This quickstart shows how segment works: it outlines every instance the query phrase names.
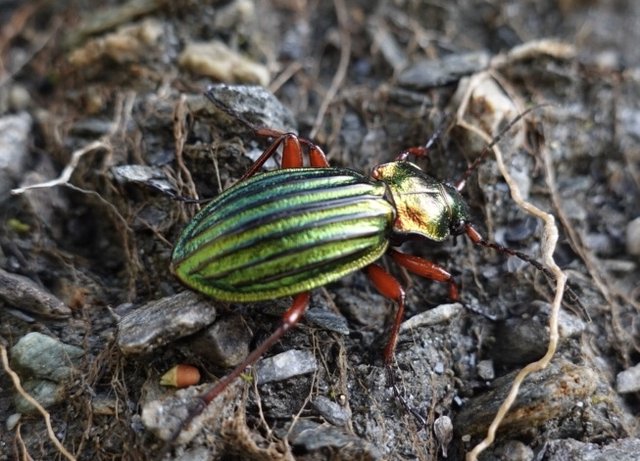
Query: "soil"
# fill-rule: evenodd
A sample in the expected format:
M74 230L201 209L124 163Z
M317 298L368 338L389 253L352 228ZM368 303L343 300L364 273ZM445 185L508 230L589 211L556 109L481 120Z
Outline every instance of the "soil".
M300 0L180 2L133 0L120 3L4 1L0 14L0 147L0 345L9 358L0 372L0 460L24 459L133 460L174 459L377 459L410 460L464 459L483 438L520 369L544 356L557 325L561 337L549 363L522 382L518 398L480 460L637 459L639 447L640 336L639 325L640 201L640 3L631 1L350 1L313 2ZM323 147L331 165L367 173L406 149L433 141L428 155L414 161L432 176L452 185L465 178L463 193L476 229L489 240L539 259L546 269L474 243L463 235L440 242L411 238L400 249L440 264L454 275L463 304L451 304L449 287L402 271L386 256L379 263L406 286L406 312L390 373L382 359L395 305L380 295L360 271L313 291L310 314L266 354L283 356L292 376L267 379L269 361L237 380L173 441L165 442L206 388L275 329L289 298L250 304L223 303L188 291L169 270L173 243L201 205L189 199L211 199L237 182L271 141L246 125L295 132ZM11 368L25 384L44 377L17 359L16 343L35 331L75 348L49 366L72 371L47 374L55 399L46 406L53 430L48 434L43 413L19 406ZM180 362L198 367L204 384L179 391L159 385L160 376ZM548 251L570 281L557 319L557 280ZM213 87L221 104L210 103L204 94L210 84L230 85ZM503 158L512 185L498 167L496 156ZM499 133L498 153L486 146ZM530 204L547 213L530 214Z

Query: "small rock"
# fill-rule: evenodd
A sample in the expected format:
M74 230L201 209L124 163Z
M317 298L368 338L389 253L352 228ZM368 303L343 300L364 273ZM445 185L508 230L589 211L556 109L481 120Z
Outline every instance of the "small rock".
M11 431L16 427L22 416L22 414L20 413L14 413L9 416L6 421L6 425L7 431Z
M29 152L30 137L32 125L32 118L28 113L24 112L14 115L6 115L0 119L0 165L0 197L6 197L16 181L23 175L27 157Z
M382 455L377 448L368 442L354 435L347 433L341 429L335 427L323 425L308 420L300 419L287 432L287 438L292 445L301 449L304 453L311 454L313 459L326 459L326 453L333 453L332 459L337 461L356 460L354 459L373 461L382 459Z
M637 217L628 223L626 230L626 242L627 252L632 255L636 256L640 256L640 217Z
M572 439L556 440L547 441L545 444L544 461L603 461L607 460L624 461L637 461L640 450L640 438L625 438L627 439L615 440L605 445L593 443L587 443Z
M336 426L345 426L350 419L351 415L347 408L324 396L319 396L311 402L312 406L317 410L319 414L323 417L330 423Z
M437 418L434 422L433 428L435 436L442 451L442 455L445 459L447 456L447 450L450 443L453 437L453 424L449 416L444 415Z
M616 384L616 388L619 393L623 394L627 393L631 393L640 391L640 364L638 364L621 372L617 374Z
M260 361L256 367L256 372L257 382L262 385L267 383L281 381L296 376L314 372L317 370L317 362L314 355L311 352L298 350L290 350L274 356L266 358Z
M347 321L344 317L333 312L322 309L312 308L305 312L304 317L307 322L325 330L335 332L344 335L348 335L350 332Z
M71 314L71 310L59 299L38 285L30 279L24 276L7 272L0 268L0 299L8 305L30 313L49 318L68 318Z
M498 458L512 461L530 461L534 459L534 454L533 450L522 442L517 440L510 440L496 448L495 453L500 457Z
M587 366L578 366L564 360L559 360L552 363L546 368L527 377L521 385L516 402L506 416L501 426L501 432L504 436L515 437L525 434L536 428L550 424L551 420L563 420L574 411L579 402L586 401L594 395L599 385L598 376L594 370ZM508 393L516 373L512 372L493 381L491 390L466 401L465 407L456 416L454 425L461 434L483 435Z
M207 76L219 81L229 83L248 83L268 86L270 79L270 74L266 67L238 54L221 41L215 40L208 42L187 44L179 58L179 65L183 68L196 74Z
M176 295L152 301L129 313L121 319L118 326L117 343L124 355L145 354L185 336L192 334L211 324L216 319L216 311L214 303L190 291L186 291Z
M146 165L123 165L110 168L115 180L120 184L126 184L131 183L145 185L153 188L165 193L173 195L177 194L177 190L171 182L164 171L160 168Z
M470 75L486 68L489 63L489 54L483 51L461 54L457 54L446 56L440 59L431 59L418 61L399 74L398 81L400 85L418 89L430 88L449 84L457 81L464 76Z
M608 235L600 233L589 233L584 236L584 245L591 251L600 256L612 256L617 252L616 247L613 243L611 238ZM629 229L627 226L627 230Z
M23 382L22 385L26 392L45 408L48 408L64 401L67 396L66 387L58 383L44 379L31 379ZM17 412L24 414L33 413L37 411L35 407L22 396L18 394L14 394L14 402Z
M477 373L480 378L487 381L493 380L495 377L495 371L494 367L493 360L483 360L477 363Z
M104 34L98 37L87 40L82 47L77 48L70 53L68 60L72 67L88 69L97 67L97 63L104 62L120 63L143 62L156 53L161 39L166 32L163 23L155 19L150 18L137 23L129 23L118 28L115 32Z
M65 344L56 339L37 332L32 332L22 337L11 349L11 362L13 367L22 374L55 382L60 382L72 377L75 371L75 365L85 352L80 348Z
M530 318L510 318L499 324L496 330L496 342L492 352L493 359L502 364L521 364L530 362L538 359L543 356L546 351L549 337L546 325L540 317Z
M181 427L192 412L201 402L198 398L204 392L210 389L211 385L207 384L180 389L164 399L155 399L142 404L141 421L145 428L161 440L168 441L179 431L175 444L185 444L189 442L206 426L208 430L217 430L224 419L233 418L234 405L228 405L230 396L240 396L239 387L242 381L236 380L219 397L215 399L197 416L185 427Z
M191 350L195 353L199 355L205 360L211 361L220 366L230 368L238 365L248 356L252 333L240 315L231 315L221 319L195 337L191 344Z
M10 88L9 99L10 108L14 111L22 111L27 109L31 104L31 96L29 92L26 87L18 83L14 83Z
M250 85L237 85L217 84L208 86L207 92L233 113L237 114L256 126L262 126L286 132L296 132L297 124L292 112L279 101L273 94L263 87ZM197 97L188 99L187 104L192 112L204 111L210 113L219 113L220 109L205 98L199 95Z
M449 320L464 310L463 306L457 302L452 304L444 304L418 314L413 316L401 324L400 333L408 331L415 328L435 325L443 323Z

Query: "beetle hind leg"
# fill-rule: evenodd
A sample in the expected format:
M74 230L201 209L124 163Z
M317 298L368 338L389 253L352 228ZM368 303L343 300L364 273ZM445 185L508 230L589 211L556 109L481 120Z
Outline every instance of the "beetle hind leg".
M277 329L265 340L260 344L230 373L221 379L207 391L198 397L195 405L191 408L187 417L171 436L168 441L168 446L175 441L184 428L188 426L194 418L201 414L208 405L218 396L237 378L250 366L254 365L275 343L279 341L286 332L297 324L303 316L309 305L310 299L310 292L305 292L299 294L294 297L292 304L287 311L283 314L281 322Z

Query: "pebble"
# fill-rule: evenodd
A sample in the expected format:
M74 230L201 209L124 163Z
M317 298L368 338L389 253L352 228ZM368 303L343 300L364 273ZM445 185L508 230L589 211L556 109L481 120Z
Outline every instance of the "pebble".
M11 349L11 364L21 375L44 379L56 383L72 378L80 358L85 354L82 348L62 343L58 339L36 332L32 332L22 337Z
M9 191L14 187L14 183L22 177L29 152L29 147L31 140L32 118L27 112L22 112L17 114L7 115L0 118L0 164L0 197L6 197Z
M640 364L638 364L621 372L617 374L616 383L616 388L619 393L624 394L628 393L632 393L640 391Z
M351 414L347 407L345 407L324 396L319 396L311 402L312 405L320 415L330 423L336 426L345 426L348 422L351 416Z
M357 459L362 459L370 461L375 461L383 459L382 455L377 447L355 435L347 433L343 429L319 424L309 420L299 419L294 426L288 429L286 434L281 434L287 437L290 443L311 459L326 459L326 453L335 453L332 459L340 460Z
M281 381L296 376L311 373L316 371L318 367L315 357L311 352L294 349L261 360L256 367L256 375L258 384L262 385L267 383Z
M205 360L210 361L222 367L230 368L238 365L245 359L249 352L250 343L252 339L252 335L250 330L240 315L231 315L221 319L196 336L192 342L190 349L195 353L199 355Z
M483 360L477 363L477 373L480 378L487 381L493 380L495 377L495 371L494 367L493 360Z
M640 217L637 217L628 223L626 230L626 247L628 253L635 256L640 257Z
M473 52L446 56L440 59L427 59L419 61L412 65L400 73L398 80L400 85L418 89L431 88L444 85L458 81L462 77L470 75L486 68L489 63L489 53L482 51L477 52Z
M60 319L69 317L72 311L59 299L27 277L21 275L10 273L0 268L0 299L4 301L3 305L11 306L19 310L47 318L51 318Z
M214 302L189 291L185 291L176 295L149 302L125 315L120 321L118 326L117 343L123 354L128 355L146 354L178 339L192 334L204 328L214 322L217 314Z
M253 61L246 57L235 52L221 41L214 40L209 42L195 42L187 44L179 58L179 64L182 68L199 75L207 76L219 81L231 83L247 83L268 86L270 79L269 70L263 65Z
M606 444L598 443L586 443L574 439L550 440L545 443L544 461L586 461L590 460L597 461L604 460L627 461L638 461L640 450L640 438L625 438L627 439L614 440L610 443Z
M543 370L532 374L522 383L515 403L501 425L502 435L516 438L537 428L549 425L551 420L561 421L571 415L579 402L588 400L594 396L599 385L598 375L591 367L575 365L563 359L558 359ZM456 416L454 422L457 432L474 436L485 433L488 426L508 393L516 373L514 372L493 380L491 390L468 400L462 410Z
M29 379L22 383L23 389L43 407L48 408L64 401L67 397L67 393L66 386L55 382L44 379ZM32 404L19 394L14 394L14 404L17 412L22 414L35 413L37 410Z

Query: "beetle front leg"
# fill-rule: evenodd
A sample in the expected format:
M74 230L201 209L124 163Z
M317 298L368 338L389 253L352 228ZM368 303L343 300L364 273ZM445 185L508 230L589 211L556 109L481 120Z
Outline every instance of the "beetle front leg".
M387 344L385 347L383 356L386 365L390 366L392 362L397 341L399 329L404 316L404 308L405 292L398 280L386 271L378 264L371 264L366 269L367 275L381 295L394 301L398 306Z
M458 287L450 273L440 265L419 257L402 253L396 250L390 250L389 254L397 264L405 268L410 272L428 279L448 284L449 290L449 298L456 302L460 300Z

